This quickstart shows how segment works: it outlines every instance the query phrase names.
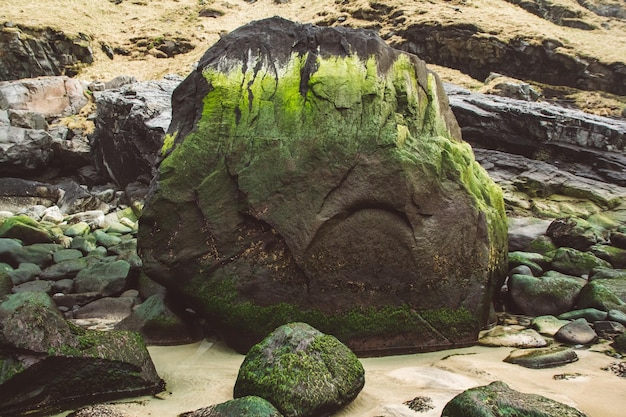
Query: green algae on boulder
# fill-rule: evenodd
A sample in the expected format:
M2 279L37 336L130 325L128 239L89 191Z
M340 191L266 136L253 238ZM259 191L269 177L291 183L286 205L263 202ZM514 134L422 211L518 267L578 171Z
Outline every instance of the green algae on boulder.
M241 366L234 389L234 398L255 395L270 401L285 417L311 417L333 413L354 400L362 389L365 382L363 366L353 352L333 336L324 334L304 323L291 323L279 327L262 341L250 349Z
M264 399L256 396L246 396L230 400L222 403L192 411L179 414L179 417L239 417L243 416L248 417L282 417L282 415L271 403Z
M506 222L501 191L475 160L470 146L463 142L439 80L416 56L391 49L372 31L300 25L277 17L252 23L230 33L208 50L193 73L173 92L173 119L162 149L158 176L140 222L138 245L146 273L204 316L239 350L245 351L276 327L291 321L305 321L327 333L332 333L354 350L362 352L441 349L474 342L487 317L492 294L504 278L506 266Z
M158 376L141 336L132 332L103 332L82 329L64 320L53 301L44 293L24 293L13 294L0 304L0 416L40 415L99 400L116 399L158 392L163 389L163 382Z
M499 417L514 416L537 417L586 417L586 415L572 407L536 394L527 394L516 391L503 382L496 381L488 385L469 389L453 398L444 408L440 417Z

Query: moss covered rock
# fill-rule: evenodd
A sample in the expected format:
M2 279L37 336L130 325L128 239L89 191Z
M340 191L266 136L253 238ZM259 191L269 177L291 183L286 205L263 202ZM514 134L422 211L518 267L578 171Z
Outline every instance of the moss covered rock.
M499 380L488 385L469 389L452 399L444 408L441 417L506 417L510 416L539 417L585 417L586 415L572 407L536 394L526 394L513 390L507 385Z
M140 222L139 247L146 272L210 320L234 347L244 351L280 324L302 320L338 337L356 351L445 348L474 342L480 327L486 322L491 294L503 281L506 265L507 228L501 191L478 164L469 145L463 142L439 80L417 57L390 48L374 32L335 27L323 28L272 18L244 26L226 36L206 52L199 65L173 93L173 119L162 149L159 176Z
M269 402L262 398L255 396L247 396L238 398L208 407L185 413L181 413L178 417L282 417L282 414Z
M44 293L24 293L10 295L0 306L0 415L7 416L49 414L55 411L104 399L122 398L158 392L163 389L163 383L158 376L141 336L131 332L104 332L84 330L64 320L52 300Z
M324 334L304 323L290 323L277 329L249 351L241 365L234 389L234 398L254 395L264 398L273 404L283 415L305 417L331 414L354 400L363 387L365 382L363 366L352 351L332 336Z
M38 222L25 215L17 215L4 220L0 226L0 238L11 238L18 239L26 244L41 243L52 243L52 237L49 231L41 227Z

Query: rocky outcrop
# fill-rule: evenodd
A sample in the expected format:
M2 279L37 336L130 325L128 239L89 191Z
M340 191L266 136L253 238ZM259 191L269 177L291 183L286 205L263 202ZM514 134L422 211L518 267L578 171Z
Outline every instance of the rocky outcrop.
M463 138L476 147L505 152L547 162L574 173L578 173L582 176L622 186L626 185L626 158L623 152L626 147L626 121L587 114L581 111L568 109L541 102L531 102L475 93L450 85L445 85L451 107L462 129Z
M189 412L182 413L177 417L229 417L240 416L269 417L284 417L270 402L262 398L254 396L247 396L245 397L237 398L218 404Z
M365 384L364 371L361 363L353 353L333 336L323 334L305 323L291 323L278 328L248 352L240 368L234 390L234 397L258 396L270 402L286 417L294 416L311 417L335 413L355 399Z
M170 76L158 81L150 81L130 83L117 88L94 93L97 106L95 131L91 142L92 156L99 171L105 173L124 189L129 184L137 181L148 184L152 178L158 151L162 144L163 138L171 119L171 94L181 81L177 76Z
M0 412L4 416L39 415L91 402L97 399L109 399L160 392L163 388L163 382L158 376L141 337L137 334L129 332L103 332L84 330L65 321L50 298L43 292L32 293L24 292L10 296L0 304L0 362L3 366L0 375Z
M417 349L442 348L473 341L480 324L486 322L490 293L500 279L506 245L506 228L500 191L474 160L470 147L460 139L440 82L415 56L393 50L372 32L338 28L319 28L274 18L244 26L208 49L199 66L173 93L173 121L164 142L158 180L142 214L139 248L147 274L176 293L208 318L235 347L244 351L288 317L308 322L334 335L358 352L388 351L413 346Z
M492 71L516 78L536 81L553 85L564 85L585 90L600 90L619 95L626 95L626 64L622 62L603 62L597 58L576 56L563 49L560 41L554 39L534 40L516 36L510 40L503 40L494 35L483 32L478 26L470 23L460 23L444 24L433 21L433 23L422 23L409 26L405 29L397 31L397 35L403 40L394 42L392 46L416 54L427 62L457 69L479 80L485 80Z
M13 24L7 21L0 28L0 81L46 76L65 75L71 76L76 75L81 65L93 63L93 58L91 46L91 41L87 35L81 34L71 37L57 30L50 28L30 28Z

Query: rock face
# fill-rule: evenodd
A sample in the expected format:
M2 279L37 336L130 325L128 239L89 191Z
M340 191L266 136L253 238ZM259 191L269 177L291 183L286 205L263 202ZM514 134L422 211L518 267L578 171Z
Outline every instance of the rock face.
M586 59L564 51L563 44L558 40L544 37L542 42L521 37L514 37L509 40L503 40L484 32L476 24L464 23L443 25L433 21L433 23L412 25L398 33L401 42L395 42L393 46L417 54L427 62L457 69L477 79L485 80L490 72L499 72L515 78L534 80L546 84L570 86L586 90L601 90L620 95L626 94L626 74L624 62L607 63L597 59Z
M445 407L442 413L441 417L496 417L508 415L552 417L585 417L586 415L574 408L539 395L521 393L510 388L504 382L497 381L485 386L469 389L451 400Z
M310 417L334 413L355 399L365 384L364 370L358 358L344 345L332 336L324 334L304 323L290 323L277 329L249 351L240 368L234 390L234 397L257 396L265 399L271 403L286 417Z
M78 64L89 64L93 62L93 57L89 38L83 34L72 38L57 30L49 28L39 29L27 28L5 23L0 29L0 80L12 80L42 76L66 75L71 76L76 75Z
M460 140L458 127L448 107L440 82L416 57L390 49L374 32L300 25L278 18L250 23L228 35L206 52L198 68L173 93L173 121L164 141L158 181L145 208L139 232L139 248L147 274L187 300L194 309L212 320L234 347L244 351L278 325L297 319L333 334L356 351L393 350L398 347L443 348L474 341L486 314L491 293L502 277L506 251L506 227L501 192L474 160L470 147Z
M130 332L100 332L81 329L65 321L51 299L44 292L13 294L0 304L0 361L2 368L0 375L0 412L3 416L36 415L92 402L97 399L111 399L160 392L164 384L158 376L140 335Z

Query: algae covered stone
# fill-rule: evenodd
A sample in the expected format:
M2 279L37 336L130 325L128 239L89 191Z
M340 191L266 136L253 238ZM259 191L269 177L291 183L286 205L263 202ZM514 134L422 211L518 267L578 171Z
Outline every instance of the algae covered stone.
M469 389L453 398L444 408L441 417L502 417L513 416L544 417L587 417L584 413L572 407L536 394L527 394L516 391L503 382L496 381L488 385Z
M268 417L282 417L282 414L269 402L262 398L255 396L247 396L238 398L208 407L203 408L193 411L179 414L179 417Z
M234 389L234 398L254 395L268 400L285 416L301 417L325 415L335 412L355 399L364 386L365 380L363 366L353 352L334 337L324 334L304 323L290 323L277 329L249 351L241 365Z
M373 31L297 24L277 17L250 23L228 34L206 52L195 71L184 80L172 95L173 118L162 148L158 174L140 220L138 247L146 273L206 318L238 350L245 351L281 324L301 320L337 337L355 351L376 353L453 347L474 342L487 317L491 296L505 276L507 228L501 191L478 164L469 145L463 141L439 79L415 56L392 49Z
M82 329L64 320L51 298L43 292L23 293L12 294L0 304L0 415L8 417L12 416L52 414L56 411L104 399L115 399L160 392L163 388L163 382L158 376L141 336L137 333L120 331L104 332Z

